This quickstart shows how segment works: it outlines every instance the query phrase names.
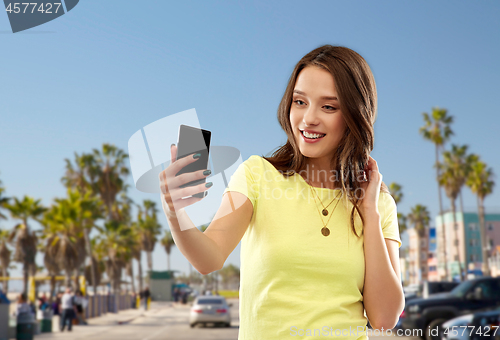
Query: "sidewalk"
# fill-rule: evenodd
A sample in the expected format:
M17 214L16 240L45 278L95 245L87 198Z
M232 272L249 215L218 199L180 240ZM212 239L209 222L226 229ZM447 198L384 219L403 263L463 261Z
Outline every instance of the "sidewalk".
M144 308L123 310L118 313L108 313L102 316L88 319L88 325L72 325L72 332L68 332L67 327L64 332L60 332L59 327L59 317L55 316L52 321L52 333L42 333L35 335L35 339L60 339L67 338L69 333L72 339L87 339L114 326L127 324L140 317L145 316L153 315L159 311L166 308L175 308L173 302L151 302L150 309L146 312Z

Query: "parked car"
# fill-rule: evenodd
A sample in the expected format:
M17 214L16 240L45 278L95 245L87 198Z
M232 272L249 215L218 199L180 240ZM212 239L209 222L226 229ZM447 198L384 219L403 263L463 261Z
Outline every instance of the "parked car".
M442 293L449 292L454 289L454 288L460 284L460 282L452 281L426 281L423 283L422 292L422 296L423 298L427 298L431 295L439 293Z
M233 304L227 304L226 299L221 296L198 296L194 301L190 311L189 323L191 328L198 324L203 324L205 327L207 323L217 324L221 324L227 327L231 326L230 308Z
M450 320L443 323L442 328L441 340L500 340L500 307L493 310L482 311L471 314L466 314Z
M422 338L429 340L441 340L439 335L435 336L429 330L437 328L441 333L443 323L458 316L480 310L493 309L500 305L500 278L483 277L467 281L461 283L448 293L442 293L431 295L427 298L418 298L407 301L402 325L403 329L419 329L422 333Z

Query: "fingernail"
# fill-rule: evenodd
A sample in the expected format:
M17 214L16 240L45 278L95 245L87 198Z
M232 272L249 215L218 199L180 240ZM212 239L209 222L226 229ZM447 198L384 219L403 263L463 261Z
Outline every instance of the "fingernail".
M203 172L204 173L202 174L206 176L211 174L211 170L206 170Z
M205 198L208 194L208 191L205 191L204 196Z
M212 186L214 184L211 182L206 183L205 185L207 188Z
M176 144L172 143L174 144L171 144L171 148L172 147Z
M194 154L193 157L195 159L199 158L201 155L202 154L196 153L198 154Z

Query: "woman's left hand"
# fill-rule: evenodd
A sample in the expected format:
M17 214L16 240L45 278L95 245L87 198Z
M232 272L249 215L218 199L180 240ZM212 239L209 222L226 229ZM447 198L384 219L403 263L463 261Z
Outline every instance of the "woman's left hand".
M376 161L369 155L369 161L365 166L365 170L367 177L368 181L361 183L362 195L356 194L356 196L362 199L359 207L364 217L367 214L379 214L378 207L378 203L380 191L382 180L382 175L379 171Z

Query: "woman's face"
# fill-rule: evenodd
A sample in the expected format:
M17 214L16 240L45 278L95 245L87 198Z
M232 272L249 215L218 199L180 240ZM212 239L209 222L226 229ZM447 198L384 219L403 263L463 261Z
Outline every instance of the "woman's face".
M333 77L329 72L320 68L312 66L307 66L299 74L295 86L293 96L293 100L290 111L290 120L294 136L297 144L301 152L305 157L323 159L329 164L329 160L336 149L344 133L346 126L339 104L338 97ZM303 131L309 132L317 135L304 136ZM316 134L320 134L320 138L312 139L319 136Z

